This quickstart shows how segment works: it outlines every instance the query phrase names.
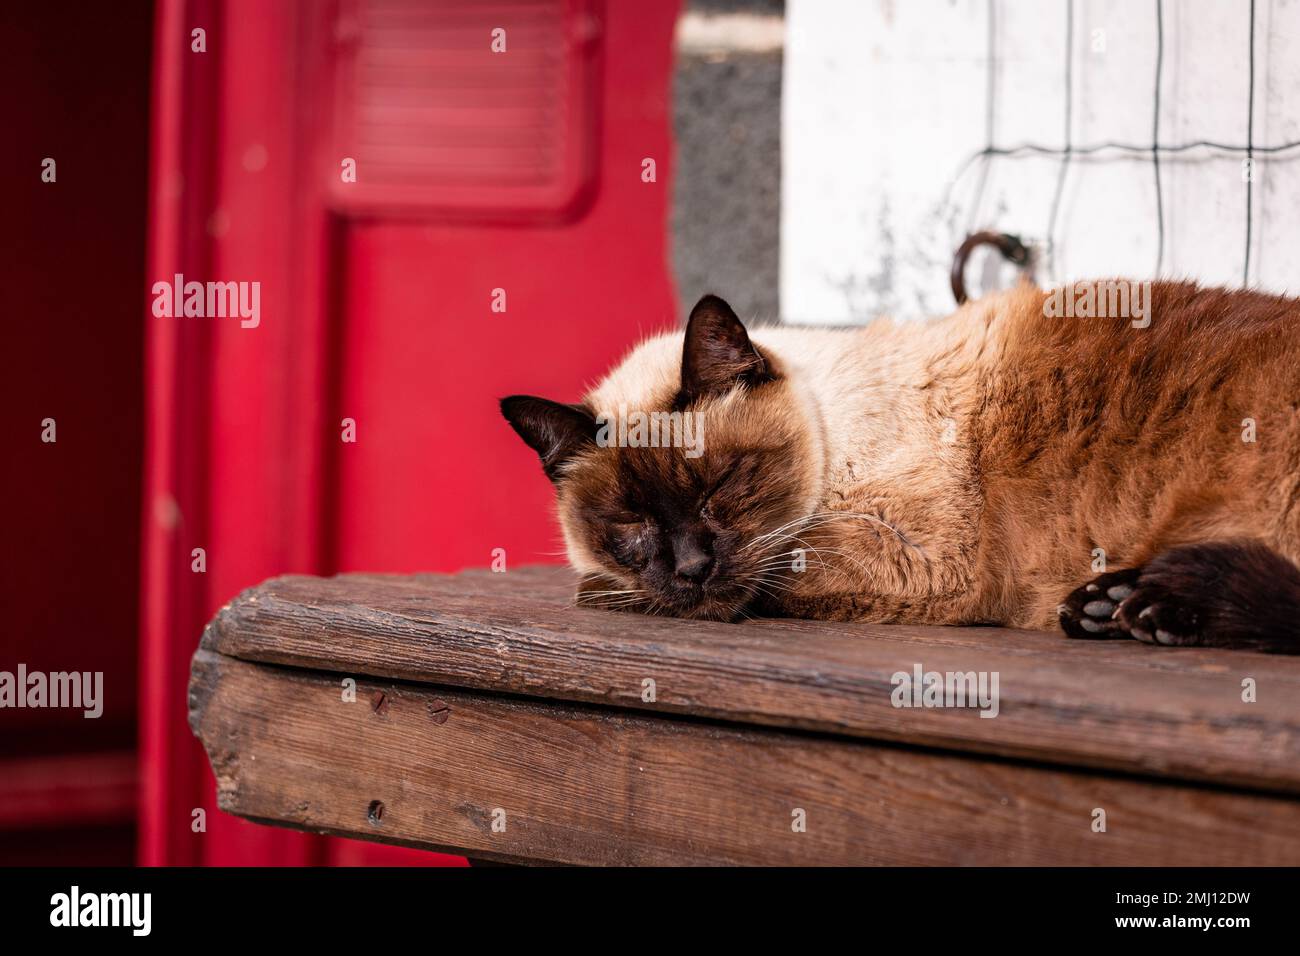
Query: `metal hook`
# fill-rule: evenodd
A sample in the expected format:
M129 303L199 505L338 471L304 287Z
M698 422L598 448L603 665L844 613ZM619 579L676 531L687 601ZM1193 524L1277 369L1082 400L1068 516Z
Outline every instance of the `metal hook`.
M981 231L967 236L955 253L950 276L952 290L958 305L964 304L968 298L965 287L964 273L968 257L975 248L982 245L993 245L1006 260L1023 268L1028 265L1030 258L1029 250L1017 236L989 231Z

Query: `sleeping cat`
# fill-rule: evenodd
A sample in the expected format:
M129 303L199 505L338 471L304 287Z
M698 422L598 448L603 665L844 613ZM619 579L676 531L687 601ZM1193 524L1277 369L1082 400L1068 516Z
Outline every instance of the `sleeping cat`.
M1050 294L1027 286L969 303L945 319L923 324L878 323L849 330L762 328L750 335L724 300L706 295L693 310L685 331L650 339L635 350L579 404L515 395L500 402L505 419L537 454L554 486L569 559L580 574L579 603L725 622L760 615L882 622L1061 628L1070 636L1300 653L1300 389L1300 301L1251 292L1203 289L1187 282L1150 285L1146 328L1128 318L1051 318ZM678 447L618 420L640 414L663 424L661 439L690 433L670 424L694 416L699 448Z

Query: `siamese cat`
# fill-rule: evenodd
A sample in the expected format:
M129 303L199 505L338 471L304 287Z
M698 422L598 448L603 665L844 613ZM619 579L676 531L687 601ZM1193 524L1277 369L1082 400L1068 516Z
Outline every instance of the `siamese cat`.
M1062 317L1058 295L1026 286L966 304L949 317L927 323L879 322L850 329L760 328L750 334L723 299L707 295L694 307L685 330L643 342L577 405L518 395L501 400L503 416L533 450L554 486L568 557L580 575L579 604L726 622L759 615L891 623L1061 628L1069 637L1300 653L1300 301L1269 295L1162 281L1148 286L1147 317Z

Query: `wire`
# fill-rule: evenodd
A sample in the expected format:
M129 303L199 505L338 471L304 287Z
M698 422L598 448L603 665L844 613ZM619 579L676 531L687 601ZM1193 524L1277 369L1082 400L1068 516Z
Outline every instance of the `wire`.
M1252 150L1256 153L1278 153L1300 148L1300 139L1271 146L1252 146L1228 144L1209 140L1197 140L1174 145L1159 145L1156 151L1164 155L1181 153L1200 148L1204 148L1233 153L1245 153ZM1013 146L987 148L976 151L963 164L962 170L973 161L987 154L1014 158L1018 154L1029 153L1056 158L1065 155L1066 149L1024 143ZM1152 146L1114 141L1105 141L1083 146L1073 146L1069 151L1073 156L1080 157L1108 150L1125 151L1140 154L1137 158L1150 155L1153 151Z
M1151 145L1110 141L1074 146L1072 136L1073 0L1067 0L1066 59L1065 141L1063 149L1028 142L1004 147L995 146L996 90L996 13L994 0L988 2L986 97L986 146L964 158L946 187L942 208L950 208L953 191L974 164L984 160L972 204L969 233L977 220L994 156L1014 159L1032 157L1058 158L1062 160L1052 201L1046 240L1052 256L1052 271L1056 273L1055 232L1068 167L1072 162L1150 158L1156 187L1157 225L1157 277L1164 267L1165 229L1161 175L1161 157L1175 157L1198 149L1228 154L1244 154L1249 165L1246 181L1246 244L1241 284L1246 285L1249 277L1253 231L1253 194L1254 164L1262 156L1283 161L1298 157L1283 155L1300 149L1300 139L1267 146L1256 145L1253 135L1255 76L1255 0L1250 0L1249 39L1249 76L1247 134L1245 145L1202 139L1169 145L1159 142L1160 100L1164 53L1164 30L1162 0L1155 0L1157 43ZM1110 152L1121 154L1115 158L1102 155Z
M973 152L961 163L945 191L945 206L949 205L951 193L975 162L991 155L1014 159L1032 156L1058 158L1066 156L1066 149L1027 143L1007 147L988 147ZM1107 141L1087 145L1070 147L1069 153L1075 161L1092 161L1096 154L1113 151L1129 154L1118 158L1135 160L1148 158L1152 152L1152 146L1114 141ZM1198 149L1208 149L1228 153L1247 153L1248 147L1207 140L1199 140L1173 145L1160 145L1157 152L1166 156L1175 155ZM1254 153L1271 155L1300 149L1300 139L1271 146L1252 146Z
M985 148L975 158L983 155L985 159L976 189L969 219L967 233L973 232L977 221L990 170L994 147L996 108L995 67L996 61L996 10L994 0L988 0L987 9L987 59L986 82Z
M1247 133L1246 218L1246 232L1242 279L1242 286L1247 287L1250 267L1252 230L1252 201L1254 170L1253 124L1254 110L1255 67L1255 0L1250 0L1249 39L1249 75Z
M1155 0L1157 32L1157 47L1155 77L1152 144L1151 150L1156 198L1158 238L1156 266L1154 277L1159 278L1163 265L1165 237L1164 232L1164 220L1159 158L1160 152L1159 143L1160 95L1163 58L1163 25L1162 0Z
M1055 277L1059 275L1057 249L1055 231L1058 214L1072 153L1072 97L1073 23L1074 17L1073 0L1066 0L1065 80L1064 139L1065 146L1051 206L1046 234L1051 273Z

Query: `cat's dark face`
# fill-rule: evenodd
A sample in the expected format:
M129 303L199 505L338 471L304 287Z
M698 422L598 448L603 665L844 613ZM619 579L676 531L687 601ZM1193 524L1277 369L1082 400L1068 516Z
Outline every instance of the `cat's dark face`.
M571 406L518 395L501 402L506 419L542 459L543 468L556 486L560 518L571 562L582 574L579 602L597 607L622 608L679 616L731 620L763 596L778 594L786 585L794 543L774 531L811 509L818 477L812 432L779 369L751 343L741 323L722 300L708 296L693 310L679 357L663 352L634 355L581 405Z

